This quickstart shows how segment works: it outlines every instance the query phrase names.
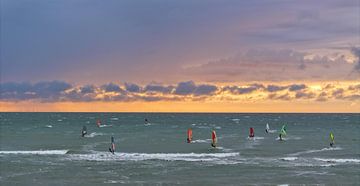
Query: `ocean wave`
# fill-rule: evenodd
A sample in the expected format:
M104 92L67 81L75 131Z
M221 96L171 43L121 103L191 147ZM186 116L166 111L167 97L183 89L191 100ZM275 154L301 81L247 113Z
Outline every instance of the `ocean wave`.
M54 126L50 125L46 125L45 127L48 128L52 128Z
M67 150L39 150L37 151L0 151L0 154L28 154L45 155L60 155L65 154L69 151Z
M70 155L70 159L73 160L99 161L135 161L154 160L177 161L215 161L230 157L238 156L240 153L117 153L113 154L106 152L99 152L92 154L74 154Z
M115 120L115 121L120 119L118 118L114 117L116 118L110 118L110 120Z
M360 159L343 159L327 158L328 159L324 158L314 158L315 160L322 161L330 163L360 163Z
M287 161L294 161L298 159L298 157L283 157L285 158L280 158L280 160Z
M293 156L297 156L303 154L316 153L325 151L340 150L343 148L337 147L333 148L326 148L315 150L317 149L311 150L303 151L295 153L289 154L289 155Z

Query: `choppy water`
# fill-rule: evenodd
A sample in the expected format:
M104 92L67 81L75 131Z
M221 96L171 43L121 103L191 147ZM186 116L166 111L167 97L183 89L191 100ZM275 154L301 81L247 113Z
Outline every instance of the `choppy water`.
M258 184L262 185L299 184L360 185L360 114L174 114L86 113L1 113L0 150L0 185L81 185L122 184L141 185L151 184L221 185L239 185ZM267 122L272 130L279 130L282 124L286 124L288 135L285 141L277 141L277 132L266 134L264 129ZM217 132L219 148L214 149L210 147L211 129ZM108 152L111 136L115 136L116 150L115 156ZM192 127L194 140L191 144L186 143L186 130ZM329 131L335 133L335 148L329 148ZM255 140L247 140L249 127L255 127ZM88 135L82 139L80 132L83 126L87 126ZM97 128L96 119L101 119L103 125L113 126ZM149 120L149 124L144 123L145 118Z

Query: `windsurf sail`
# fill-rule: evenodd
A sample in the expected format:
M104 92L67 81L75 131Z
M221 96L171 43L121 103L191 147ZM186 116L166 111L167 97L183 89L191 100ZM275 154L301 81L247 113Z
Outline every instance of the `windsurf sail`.
M284 139L282 137L286 136L287 132L286 134L286 125L283 125L280 131L279 136L279 140L281 141Z
M109 150L113 155L115 151L115 145L114 138L112 135L111 140L111 145L109 149Z
M87 134L87 130L86 126L83 126L82 133L82 137L83 137Z
M98 119L96 125L97 123L98 128L99 127L101 126L101 122L100 119Z
M213 130L212 133L212 141L211 145L212 147L216 147L217 142L217 138L215 130Z
M192 130L190 127L187 132L187 142L190 143L191 143L192 139Z
M269 132L270 128L268 122L266 125L266 130L265 130L267 134Z
M286 130L286 125L283 125L280 131L280 134L283 136L287 135Z
M254 129L251 127L250 126L249 133L249 137L254 137Z
M334 145L335 141L334 140L334 136L332 132L330 132L330 146L332 147Z

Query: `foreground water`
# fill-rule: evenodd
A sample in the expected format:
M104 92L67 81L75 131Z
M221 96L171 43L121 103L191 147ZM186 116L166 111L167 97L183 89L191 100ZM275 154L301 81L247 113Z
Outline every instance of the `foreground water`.
M123 184L140 185L144 184L171 185L177 184L196 185L239 185L258 184L262 185L297 184L356 185L360 184L360 114L189 114L95 113L0 113L1 130L0 135L0 185L82 185ZM211 130L217 130L219 148L214 149L210 147ZM285 141L276 140L280 128L283 124L287 125L288 134ZM117 151L114 155L108 152L111 136L115 137ZM186 143L186 132L189 127L193 129L194 142L190 144ZM329 131L335 134L335 147L329 148ZM255 140L247 139L249 127L255 127ZM88 135L83 138L80 132L83 126L87 127ZM269 123L272 133L265 133L265 123ZM96 126L96 119L101 119L104 126L100 128ZM146 117L150 123L143 123Z

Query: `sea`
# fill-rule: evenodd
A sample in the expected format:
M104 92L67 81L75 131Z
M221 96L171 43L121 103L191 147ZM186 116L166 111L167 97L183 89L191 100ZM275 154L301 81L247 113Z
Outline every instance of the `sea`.
M255 113L0 113L0 185L149 185L360 185L360 114L331 114ZM218 143L216 148L211 147L211 131L216 130ZM278 139L279 129L285 124L287 134L282 142ZM187 131L190 127L193 132L193 142L187 143ZM109 152L112 135L115 140L115 155ZM335 145L330 147L329 132L335 135ZM248 138L250 126L255 129L255 138ZM87 135L81 136L83 126L87 127ZM270 133L265 132L266 123L270 125ZM98 120L102 121L100 127L96 126Z

